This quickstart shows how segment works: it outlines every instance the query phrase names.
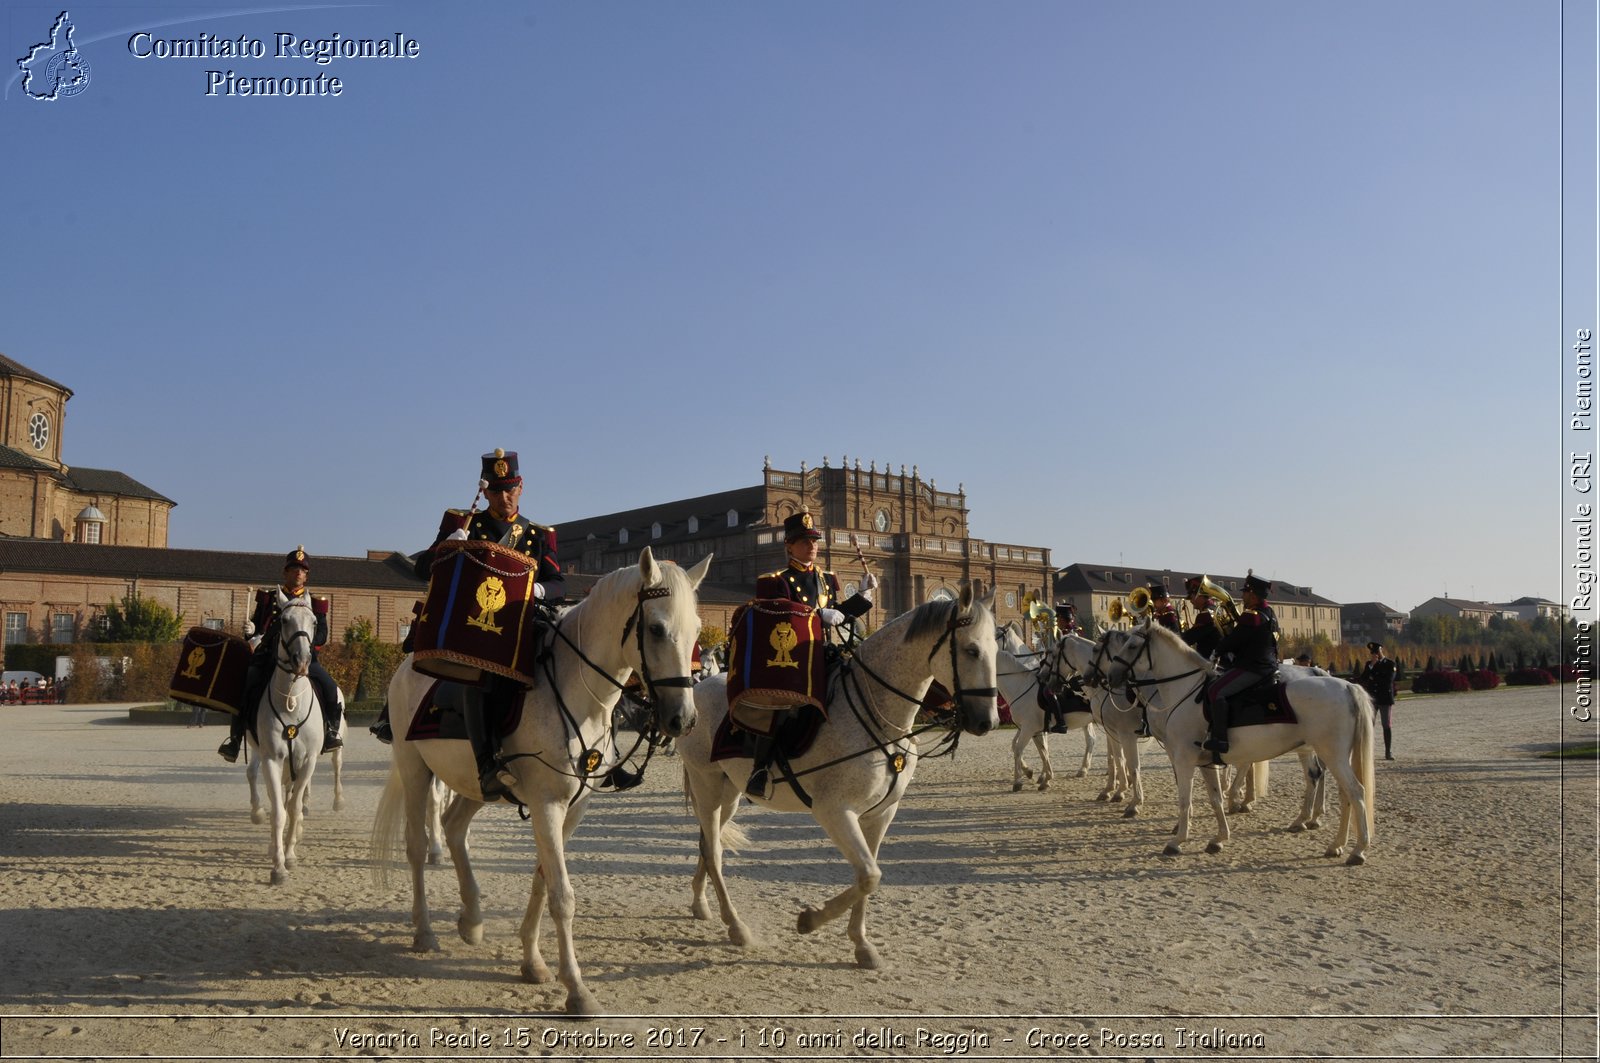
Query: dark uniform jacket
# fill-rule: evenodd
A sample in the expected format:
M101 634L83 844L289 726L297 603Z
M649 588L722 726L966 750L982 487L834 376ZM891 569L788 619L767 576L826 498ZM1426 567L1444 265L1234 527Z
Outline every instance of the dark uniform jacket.
M556 536L553 528L534 523L521 514L509 522L500 520L485 510L469 514L459 510L448 510L445 515L433 545L419 555L414 566L416 574L423 579L429 578L438 545L464 524L468 540L494 542L520 552L538 564L534 581L546 585L545 601L551 602L564 598L564 577L556 558Z
M870 611L872 603L859 593L841 603L839 582L834 574L815 568L803 569L792 563L787 568L759 576L755 598L784 599L808 605L814 608L835 608L850 619L864 615Z
M1194 623L1182 635L1184 641L1204 657L1211 659L1223 637L1210 608L1197 611Z
M277 638L277 626L282 606L286 601L293 600L283 588L275 588L270 592L258 599L251 621L255 631L260 638L255 650L256 657L274 654ZM328 613L324 604L312 599L315 618L315 629L312 641L313 661L318 659L317 649L327 644L330 636ZM310 590L302 591L302 595L310 600Z
M1395 701L1395 682L1396 664L1392 659L1382 658L1376 661L1367 661L1360 678L1360 685L1367 690L1377 705L1392 705Z
M1156 622L1176 633L1181 633L1181 626L1177 612L1173 608L1169 607L1153 614Z
M1242 668L1264 676L1274 673L1280 664L1277 646L1280 625L1270 606L1264 603L1260 608L1245 610L1233 628L1218 644L1217 653L1230 668Z

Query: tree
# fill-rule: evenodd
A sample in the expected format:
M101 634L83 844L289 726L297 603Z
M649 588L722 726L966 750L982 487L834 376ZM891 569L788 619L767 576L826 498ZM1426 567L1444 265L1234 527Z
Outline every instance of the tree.
M120 601L108 603L105 614L106 624L105 632L98 641L114 643L140 642L167 643L180 641L184 628L183 617L157 602L143 598L131 590Z

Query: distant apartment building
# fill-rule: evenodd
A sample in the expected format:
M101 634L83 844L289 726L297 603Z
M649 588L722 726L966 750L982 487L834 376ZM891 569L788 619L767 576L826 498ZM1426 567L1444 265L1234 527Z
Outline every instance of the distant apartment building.
M1158 582L1165 584L1181 617L1185 617L1184 597L1186 580L1203 573L1116 565L1075 563L1058 571L1054 584L1056 601L1074 604L1080 621L1092 618L1099 631L1111 626L1109 614L1112 601L1125 600L1134 589ZM1314 593L1310 587L1278 580L1267 598L1278 618L1285 638L1311 638L1321 635L1336 643L1341 637L1340 605ZM1209 574L1210 580L1239 604L1245 576Z
M1341 608L1341 622L1342 642L1361 646L1374 641L1382 643L1390 642L1400 635L1408 618L1407 614L1379 602L1344 604Z

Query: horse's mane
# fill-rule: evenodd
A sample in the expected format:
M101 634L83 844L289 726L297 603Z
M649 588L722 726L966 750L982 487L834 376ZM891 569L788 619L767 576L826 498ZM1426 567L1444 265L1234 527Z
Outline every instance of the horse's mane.
M1166 641L1176 648L1198 660L1204 660L1199 653L1182 638L1180 634L1162 625L1151 622L1149 626L1151 637L1158 638Z
M954 600L940 599L925 603L908 614L907 624L903 639L909 643L933 632L941 632L948 628L958 606Z

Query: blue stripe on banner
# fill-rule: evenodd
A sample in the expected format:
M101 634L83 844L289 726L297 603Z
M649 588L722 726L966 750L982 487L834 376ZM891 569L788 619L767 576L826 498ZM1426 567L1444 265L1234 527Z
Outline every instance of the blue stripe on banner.
M752 674L752 659L754 635L753 613L747 612L744 618L745 622L744 640L745 646L744 676L747 684Z
M435 649L443 649L449 618L453 616L454 601L459 588L464 559L462 553L458 551L450 577L450 583L443 615L440 619L438 626L438 641Z

